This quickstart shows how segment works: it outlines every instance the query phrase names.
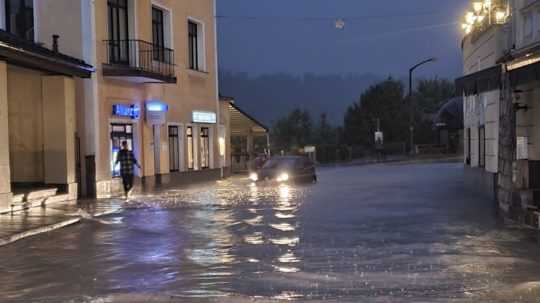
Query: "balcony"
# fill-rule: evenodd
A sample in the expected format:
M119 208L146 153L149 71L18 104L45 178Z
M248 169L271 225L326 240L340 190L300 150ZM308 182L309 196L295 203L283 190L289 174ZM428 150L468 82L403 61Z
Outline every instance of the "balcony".
M177 79L175 73L174 54L174 50L166 48L141 40L104 40L107 51L107 62L103 64L103 76L131 82L140 83L176 83Z

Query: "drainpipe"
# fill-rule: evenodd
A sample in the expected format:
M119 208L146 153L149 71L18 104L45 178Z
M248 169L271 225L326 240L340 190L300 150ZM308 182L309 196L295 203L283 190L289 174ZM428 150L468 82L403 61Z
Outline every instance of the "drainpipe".
M216 133L218 138L217 142L218 142L217 146L218 150L220 149L219 143L221 119L220 118L221 110L219 94L219 76L218 51L217 28L217 20L218 22L217 13L217 7L216 0L213 0L213 7L214 29L214 48L213 46L214 54L214 66L215 80L216 102ZM218 152L218 163L220 170L220 176L222 180L225 176L224 175L224 168L223 157L220 152ZM215 153L215 149L213 152Z

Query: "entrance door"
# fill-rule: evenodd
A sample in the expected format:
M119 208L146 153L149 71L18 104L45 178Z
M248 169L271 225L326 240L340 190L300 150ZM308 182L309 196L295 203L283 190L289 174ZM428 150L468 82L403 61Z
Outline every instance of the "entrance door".
M111 148L112 146L111 155L111 169L113 177L120 177L120 165L116 165L116 161L118 152L122 149L122 142L126 141L128 144L128 148L133 151L133 128L132 124L117 123L113 123L111 126Z
M160 126L158 125L153 125L153 132L154 152L154 161L155 175L157 175L161 174L160 163L160 153L161 149L160 132Z

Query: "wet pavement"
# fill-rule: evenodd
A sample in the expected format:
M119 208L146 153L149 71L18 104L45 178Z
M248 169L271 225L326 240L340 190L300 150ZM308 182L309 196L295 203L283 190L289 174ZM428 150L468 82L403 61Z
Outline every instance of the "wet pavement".
M502 224L497 220L494 204L464 191L462 164L449 164L389 165L321 169L318 184L251 186L247 180L236 178L200 187L172 191L159 195L140 196L125 204L122 212L100 219L86 219L80 224L27 239L0 248L0 302L278 302L290 300L301 302L540 302L540 246L537 232Z

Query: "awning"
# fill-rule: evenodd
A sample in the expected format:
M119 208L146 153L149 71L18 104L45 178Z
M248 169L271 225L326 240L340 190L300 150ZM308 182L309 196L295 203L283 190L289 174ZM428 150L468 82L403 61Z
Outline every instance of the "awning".
M522 67L514 69L509 71L509 76L511 84L513 87L531 82L540 80L540 61L532 64L526 65Z
M455 81L456 90L458 95L469 95L478 94L489 91L499 90L501 86L502 65L497 65L480 71L479 71L457 79Z
M268 134L269 130L266 126L261 123L241 109L233 102L229 102L230 126L231 135L244 135L251 134L256 136L259 135L264 135Z

